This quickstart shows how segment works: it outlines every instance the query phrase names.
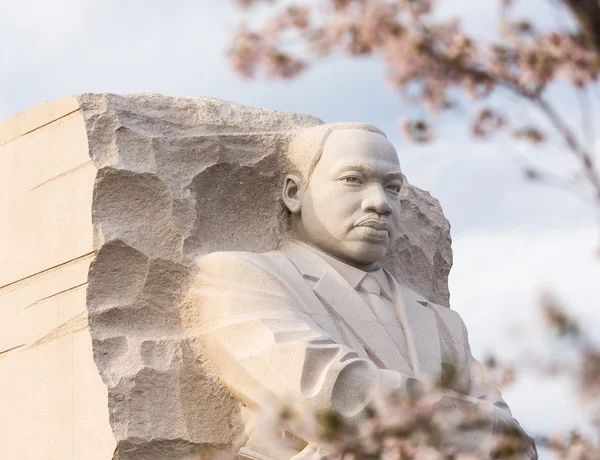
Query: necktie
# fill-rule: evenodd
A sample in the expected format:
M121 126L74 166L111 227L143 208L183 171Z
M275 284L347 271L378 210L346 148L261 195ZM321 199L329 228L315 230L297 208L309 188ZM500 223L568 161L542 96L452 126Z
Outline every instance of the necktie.
M411 354L406 336L406 332L400 322L392 302L381 296L382 290L378 280L372 275L367 274L359 285L359 291L368 304L379 321L385 328L401 354L411 361L409 365L414 369L415 360L411 356Z
M382 291L378 280L372 275L367 274L361 282L359 286L363 296L373 311L380 323L388 325L400 325L393 306L391 302L381 296Z

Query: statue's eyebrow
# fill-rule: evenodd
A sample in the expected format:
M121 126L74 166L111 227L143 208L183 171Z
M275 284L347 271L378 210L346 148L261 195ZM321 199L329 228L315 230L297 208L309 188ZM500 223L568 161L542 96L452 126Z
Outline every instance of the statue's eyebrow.
M341 166L335 171L336 175L340 174L346 171L357 171L367 176L372 176L376 175L376 171L371 168L361 164L346 164ZM393 180L395 179L403 182L405 178L404 174L400 171L392 171L384 175L385 180Z
M336 174L339 174L350 170L353 171L357 171L362 173L365 175L374 175L375 171L372 169L364 165L360 164L345 164L336 169Z
M385 177L386 180L393 180L395 179L401 181L399 182L404 182L405 178L404 174L402 172L398 171L396 172L391 172L386 174Z

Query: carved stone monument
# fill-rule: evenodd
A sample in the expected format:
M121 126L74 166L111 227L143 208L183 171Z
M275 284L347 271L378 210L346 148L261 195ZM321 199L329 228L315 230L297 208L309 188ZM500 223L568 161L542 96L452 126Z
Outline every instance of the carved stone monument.
M461 366L455 390L473 397L484 397L506 410L498 394L469 373L472 360L463 323L449 305L447 279L451 263L449 226L436 199L405 181L392 146L378 129L362 124L325 125L315 117L248 107L209 98L174 98L146 94L125 96L106 94L77 96L33 109L0 124L2 206L0 240L9 242L9 249L0 253L0 411L19 411L18 423L0 430L0 458L102 459L189 459L241 450L241 455L288 459L297 451L271 451L252 417L261 394L297 396L311 407L333 407L350 418L359 415L374 388L383 384L403 388L413 380L433 378L450 362ZM19 403L39 391L42 406ZM43 367L48 375L23 385ZM43 429L46 434L32 442L24 441ZM52 375L58 375L66 383L54 386ZM66 352L74 360L61 363ZM29 435L19 435L28 423Z

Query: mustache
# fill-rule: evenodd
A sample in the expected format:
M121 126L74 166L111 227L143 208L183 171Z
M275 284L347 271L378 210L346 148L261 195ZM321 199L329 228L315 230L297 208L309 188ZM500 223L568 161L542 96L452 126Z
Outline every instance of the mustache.
M381 229L390 230L390 225L388 217L382 217L382 215L375 213L371 213L364 216L357 220L354 224L355 227L371 224Z

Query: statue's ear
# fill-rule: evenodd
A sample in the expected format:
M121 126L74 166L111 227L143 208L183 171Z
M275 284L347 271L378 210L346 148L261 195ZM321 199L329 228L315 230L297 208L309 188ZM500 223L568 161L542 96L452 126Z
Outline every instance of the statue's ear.
M300 199L302 183L301 179L295 175L290 174L285 177L284 182L282 193L282 197L285 204L289 211L293 214L299 214L301 210L301 204Z

